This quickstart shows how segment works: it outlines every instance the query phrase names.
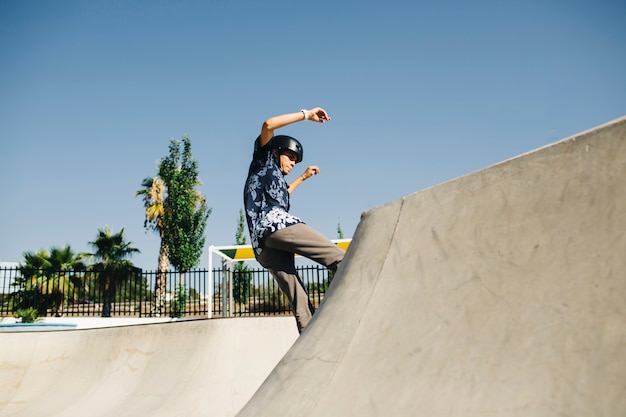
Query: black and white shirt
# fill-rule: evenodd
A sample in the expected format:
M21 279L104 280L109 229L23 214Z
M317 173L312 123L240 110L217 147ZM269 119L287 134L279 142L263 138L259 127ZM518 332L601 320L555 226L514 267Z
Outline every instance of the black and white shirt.
M291 225L303 222L288 212L290 207L288 185L273 155L271 140L263 148L258 148L259 137L255 142L255 149L245 185L244 192L244 204L249 232L253 249L256 257L262 252L264 239L267 235Z

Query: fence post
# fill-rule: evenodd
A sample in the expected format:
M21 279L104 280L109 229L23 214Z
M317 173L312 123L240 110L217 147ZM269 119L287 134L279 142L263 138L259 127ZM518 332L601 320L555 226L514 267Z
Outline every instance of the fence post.
M208 278L208 311L207 318L212 318L213 301L214 293L214 287L213 264L213 244L209 248L208 257L209 255L208 264L209 269Z
M229 263L229 272L228 276L229 286L229 312L228 316L230 317L233 313L234 309L234 299L233 294L234 284L233 279L234 281L234 272L233 263L231 260Z
M228 317L228 292L229 294L228 285L230 271L227 268L227 261L223 257L222 262L222 317Z

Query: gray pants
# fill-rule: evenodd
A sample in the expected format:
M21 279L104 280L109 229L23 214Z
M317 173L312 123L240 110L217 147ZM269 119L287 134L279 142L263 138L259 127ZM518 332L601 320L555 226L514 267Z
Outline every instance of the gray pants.
M261 265L269 270L281 289L290 301L297 324L299 333L305 329L315 311L311 303L301 280L297 273L294 258L294 253L308 258L326 267L335 272L338 265L343 259L345 252L320 233L305 224L301 223L276 231L265 238L263 249L257 260Z

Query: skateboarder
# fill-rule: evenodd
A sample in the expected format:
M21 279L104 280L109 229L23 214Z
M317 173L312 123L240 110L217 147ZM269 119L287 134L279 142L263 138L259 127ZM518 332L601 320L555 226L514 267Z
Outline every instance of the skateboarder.
M254 144L254 151L244 190L244 202L246 217L252 245L257 261L270 271L280 288L290 301L299 332L304 330L312 317L314 310L301 280L296 271L294 255L299 254L319 263L334 272L344 256L344 252L324 236L307 225L299 218L289 213L291 193L306 180L321 172L315 164L307 167L302 174L288 184L285 178L303 158L303 149L301 143L295 138L284 135L274 135L275 130L296 122L309 120L320 123L331 120L324 108L318 108L280 115L266 119Z

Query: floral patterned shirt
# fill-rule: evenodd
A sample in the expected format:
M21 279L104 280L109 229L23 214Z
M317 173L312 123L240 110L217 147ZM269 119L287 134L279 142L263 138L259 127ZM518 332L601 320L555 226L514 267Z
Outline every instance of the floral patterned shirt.
M290 207L288 185L281 170L274 158L271 146L271 141L262 148L258 148L259 137L255 142L255 148L244 190L244 204L247 222L253 249L256 257L262 252L264 239L267 235L294 224L303 223L298 217L292 215L288 212Z

